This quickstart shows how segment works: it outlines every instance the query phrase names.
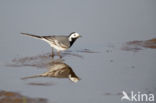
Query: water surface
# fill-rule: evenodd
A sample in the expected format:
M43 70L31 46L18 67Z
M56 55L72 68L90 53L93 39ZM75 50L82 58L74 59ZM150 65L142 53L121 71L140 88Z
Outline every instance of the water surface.
M156 1L152 0L132 0L128 1L122 0L98 0L92 1L88 0L82 1L71 1L69 0L60 2L56 0L42 1L43 0L31 1L25 1L16 0L12 1L0 1L0 11L1 15L0 22L0 66L0 90L8 91L18 93L27 97L34 98L44 98L50 103L56 102L59 103L89 103L99 103L103 102L110 103L120 103L123 90L130 94L130 91L148 93L152 93L156 94L156 80L155 76L156 70L156 51L155 47L156 27L156 5L155 7ZM56 56L53 60L49 56L51 52L49 45L42 41L20 35L20 32L26 32L41 35L54 35L63 34L67 35L74 31L80 33L83 37L76 41L72 48L67 51L62 53L63 57L61 60ZM51 76L49 77L42 77L23 79L21 78L42 74L48 72L51 62L53 67L58 59L64 66L65 68L67 67L64 77ZM75 84L69 77L73 73L79 78Z

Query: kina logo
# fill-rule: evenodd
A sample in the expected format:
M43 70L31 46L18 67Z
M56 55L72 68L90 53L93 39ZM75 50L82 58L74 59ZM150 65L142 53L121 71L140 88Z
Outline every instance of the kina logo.
M153 103L155 101L154 94L150 93L150 94L138 92L131 91L129 95L128 94L127 92L123 91L122 90L122 94L121 101L128 100L126 101L137 102L143 102L148 103L152 102Z

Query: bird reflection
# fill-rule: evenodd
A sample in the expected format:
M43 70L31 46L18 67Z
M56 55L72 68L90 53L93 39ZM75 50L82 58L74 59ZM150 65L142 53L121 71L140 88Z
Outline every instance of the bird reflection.
M47 77L62 78L70 78L68 79L75 83L79 81L80 79L79 78L74 72L71 67L62 61L60 60L55 60L51 62L50 62L47 67L48 69L48 71L38 75L35 75L22 78L23 79L33 78L40 77Z

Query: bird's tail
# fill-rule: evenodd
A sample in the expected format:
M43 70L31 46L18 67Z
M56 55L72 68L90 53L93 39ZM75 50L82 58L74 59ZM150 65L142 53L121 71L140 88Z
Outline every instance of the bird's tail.
M35 75L26 77L20 78L23 80L27 79L32 78L42 77L42 75L38 74L40 75Z
M32 35L34 34L24 33L22 32L21 34L29 36L40 39L42 38L42 36Z

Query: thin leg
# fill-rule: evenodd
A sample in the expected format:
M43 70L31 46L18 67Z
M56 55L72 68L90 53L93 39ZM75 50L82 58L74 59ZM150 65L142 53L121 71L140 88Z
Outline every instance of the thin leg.
M60 55L60 51L57 51L57 55L61 58L63 57Z
M53 58L55 54L54 55L54 51L52 47L52 55L51 53L52 58Z

